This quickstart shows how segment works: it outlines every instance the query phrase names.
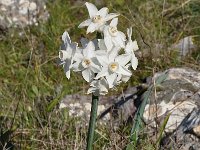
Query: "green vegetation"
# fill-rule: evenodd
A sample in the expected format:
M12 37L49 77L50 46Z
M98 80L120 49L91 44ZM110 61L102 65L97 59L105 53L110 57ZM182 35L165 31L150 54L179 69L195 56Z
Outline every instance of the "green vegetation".
M78 41L81 35L91 39L96 35L85 35L85 30L76 28L88 15L85 8L82 3L74 1L57 0L53 1L49 0L48 7L50 18L46 23L41 23L37 26L30 26L23 29L10 29L8 33L1 39L0 44L0 122L0 141L4 147L7 142L7 146L14 145L20 149L80 149L84 149L87 129L77 123L80 118L70 118L66 110L59 110L57 104L65 95L78 92L82 93L86 93L87 85L83 80L79 80L80 76L76 74L72 74L72 79L67 80L61 67L57 65L58 50L61 43L61 35L67 29L72 39ZM111 0L104 3L112 12L118 12L121 14L120 18L119 29L126 32L126 27L133 26L133 30L134 38L138 39L140 50L138 53L139 59L139 67L135 72L129 83L125 84L119 88L124 88L139 84L146 77L153 74L154 72L177 66L187 66L199 70L200 52L199 53L200 17L200 4L199 0L180 1L174 0L126 0ZM120 127L116 132L107 127L99 126L96 133L95 150L102 149L123 149L129 143L130 133L132 124ZM194 43L197 45L196 50L189 56L181 60L178 59L178 52L170 46L187 36L193 36ZM151 150L156 149L157 145L144 134L141 137L138 144L138 148ZM18 34L23 31L22 37ZM116 94L116 92L112 92L109 94Z

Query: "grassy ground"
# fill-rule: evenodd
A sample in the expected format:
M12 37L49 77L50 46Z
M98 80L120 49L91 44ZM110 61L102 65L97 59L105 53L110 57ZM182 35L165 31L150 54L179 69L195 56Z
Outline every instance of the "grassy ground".
M59 47L62 33L67 29L73 40L78 41L82 35L92 39L95 35L85 35L85 30L76 27L89 16L82 2L57 0L48 2L48 9L50 13L50 19L45 23L41 23L35 27L31 26L21 30L15 29L10 29L9 31L0 42L0 99L1 103L0 108L0 130L1 135L0 140L3 146L7 144L7 146L13 144L21 149L84 149L86 134L86 127L77 125L78 118L70 118L65 111L60 111L56 106L51 108L52 101L58 102L64 95L77 92L85 93L85 89L87 89L87 84L80 80L80 75L72 74L72 79L67 80L63 72L62 67L58 67L56 62L57 60ZM125 32L127 27L133 26L134 33L134 37L138 40L140 48L140 55L139 67L131 81L123 86L124 87L135 85L140 83L146 77L156 71L164 70L173 66L187 66L199 70L199 46L200 25L199 21L200 17L200 4L199 0L141 0L111 0L104 3L110 10L110 12L118 12L121 14L120 18L119 29ZM130 126L122 126L119 130L115 131L109 129L113 127L98 127L96 136L95 149L123 149L129 141L130 130ZM177 52L173 49L169 50L172 44L176 43L185 36L194 36L194 41L197 45L197 51L192 53L192 55L180 61L177 57ZM155 149L154 143L144 134L140 144L137 146L143 149ZM19 36L19 32L23 32L23 36Z

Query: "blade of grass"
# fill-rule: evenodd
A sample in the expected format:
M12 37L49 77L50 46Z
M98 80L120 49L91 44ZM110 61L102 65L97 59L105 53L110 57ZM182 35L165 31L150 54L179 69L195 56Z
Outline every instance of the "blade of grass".
M164 131L168 121L171 114L172 113L169 113L164 120L164 121L161 127L160 126L160 131L159 136L156 142L156 147L158 148L160 144L160 142L162 138Z

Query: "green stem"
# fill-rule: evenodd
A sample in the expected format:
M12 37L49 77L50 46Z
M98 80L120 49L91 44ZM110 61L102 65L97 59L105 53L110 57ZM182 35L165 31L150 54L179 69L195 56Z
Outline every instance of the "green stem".
M86 150L92 150L92 147L94 139L94 135L96 120L97 116L98 102L99 98L98 96L94 96L92 93L92 103L91 108L90 119L88 131L87 138L87 146Z

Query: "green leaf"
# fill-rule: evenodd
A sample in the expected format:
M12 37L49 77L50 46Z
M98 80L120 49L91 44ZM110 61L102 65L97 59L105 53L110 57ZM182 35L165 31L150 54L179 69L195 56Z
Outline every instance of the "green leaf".
M39 91L37 87L34 85L32 85L32 90L37 97L39 95Z
M55 98L55 99L51 101L49 105L47 106L47 110L48 112L52 111L54 107L58 104L59 100L59 98Z
M140 130L141 132L142 124L142 119L145 107L148 101L150 96L153 89L153 85L151 85L143 95L144 98L143 99L142 103L138 109L138 110L134 118L135 122L134 120L133 126L131 132L130 141L131 142L127 145L126 150L131 150L136 148L137 143L139 135ZM160 76L156 80L156 85L161 84L165 79L166 81L166 79L168 75L166 72L165 74L164 74Z
M53 99L47 107L46 109L48 112L52 111L54 107L58 104L61 98L64 94L66 92L61 92L61 94L60 94L54 99Z
M125 1L126 0L116 0L116 3L119 5L123 5Z
M166 126L168 121L171 114L172 113L169 113L164 120L164 121L160 129L159 136L156 142L157 147L159 147L160 143L161 140Z

